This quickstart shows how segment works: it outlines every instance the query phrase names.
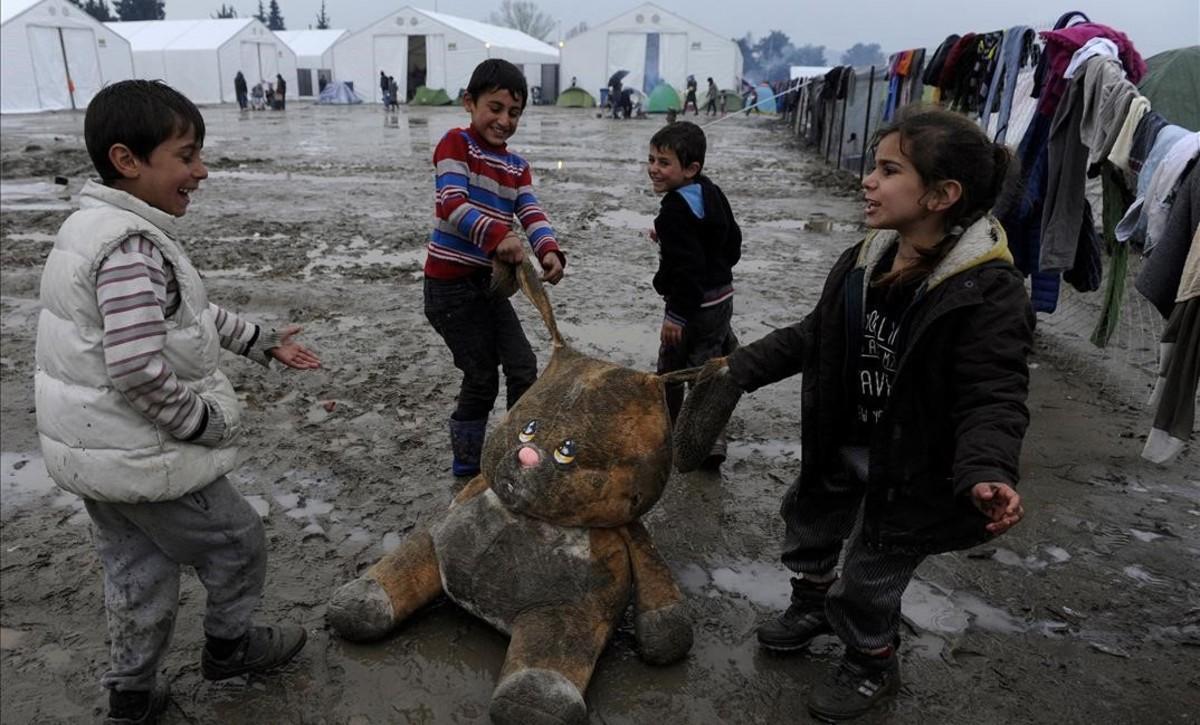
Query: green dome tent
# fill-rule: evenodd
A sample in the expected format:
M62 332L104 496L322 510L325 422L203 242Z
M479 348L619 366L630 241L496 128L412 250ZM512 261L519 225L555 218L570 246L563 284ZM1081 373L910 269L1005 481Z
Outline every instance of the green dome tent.
M722 90L721 95L725 100L725 111L732 112L742 110L743 106L744 100L736 91L730 90ZM718 99L718 111L721 107L721 96Z
M568 107L591 108L597 106L596 99L584 89L577 87L572 87L562 91L559 95L557 100L556 105L562 107Z
M409 105L434 106L439 106L450 105L452 101L443 89L434 89L419 85Z
M672 109L681 110L683 105L678 91L668 83L664 82L654 88L647 99L645 111L651 113L664 113Z
M1165 51L1146 60L1148 70L1138 89L1151 103L1151 108L1172 123L1193 131L1200 130L1200 97L1196 94L1200 85L1200 45Z

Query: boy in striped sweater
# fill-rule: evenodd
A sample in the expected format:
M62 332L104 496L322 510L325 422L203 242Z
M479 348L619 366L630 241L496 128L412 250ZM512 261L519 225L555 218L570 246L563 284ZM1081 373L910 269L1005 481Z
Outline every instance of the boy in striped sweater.
M487 418L499 393L499 368L504 369L508 407L512 406L537 378L536 358L508 299L490 289L493 258L509 263L522 263L526 252L513 227L514 215L525 231L545 281L555 285L562 277L565 261L547 217L534 197L529 163L506 148L506 142L516 131L528 97L525 78L518 68L505 60L489 59L475 68L462 101L471 118L469 127L449 130L434 150L436 223L428 246L424 274L424 305L426 317L451 350L455 366L464 374L456 405L449 422L455 476L468 476L477 474Z
M201 279L178 240L176 225L207 172L200 155L206 126L198 110L188 99L161 82L137 80L115 83L98 92L84 116L86 146L103 183L88 181L80 195L80 208L63 223L43 270L35 374L37 425L47 470L59 486L82 497L93 524L93 537L104 572L105 600L110 636L110 667L100 680L109 693L108 724L154 723L166 703L166 688L156 686L157 669L168 647L177 612L180 566L192 566L208 592L200 670L206 679L219 680L282 666L304 647L306 631L298 625L251 626L251 616L261 597L266 571L265 533L258 514L225 477L236 465L240 404L229 381L217 366L221 347L268 366L271 357L295 369L317 369L319 359L292 338L300 329L292 325L276 333L248 322L208 301Z

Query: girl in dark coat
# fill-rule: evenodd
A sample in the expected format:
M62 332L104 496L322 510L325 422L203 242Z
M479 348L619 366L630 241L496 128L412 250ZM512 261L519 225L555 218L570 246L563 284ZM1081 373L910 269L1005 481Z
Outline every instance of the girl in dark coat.
M937 109L915 109L876 135L876 167L863 183L868 237L842 255L830 274L816 308L805 319L709 364L704 374L728 405L713 417L722 428L738 395L802 372L802 473L783 498L782 513L786 524L783 563L796 574L789 610L758 629L759 644L771 650L799 650L817 635L833 631L846 645L846 655L830 678L813 689L809 712L823 719L855 718L899 689L898 644L901 594L926 555L973 546L1010 528L1024 516L1016 486L1020 447L1027 425L1028 358L1034 321L1021 275L1013 268L1003 229L989 213L1006 181L1010 155L963 116ZM704 420L702 384L685 407L678 431L685 437L692 420ZM840 579L835 570L845 542L845 553ZM694 464L680 459L681 471Z

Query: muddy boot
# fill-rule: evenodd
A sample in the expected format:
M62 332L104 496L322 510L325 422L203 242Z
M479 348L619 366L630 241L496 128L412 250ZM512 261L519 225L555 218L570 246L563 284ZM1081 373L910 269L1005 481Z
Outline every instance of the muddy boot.
M303 648L307 638L307 631L299 625L252 626L228 654L211 652L212 643L207 643L202 652L201 667L203 677L208 680L217 681L251 673L263 673L286 665Z
M152 725L158 722L160 716L165 710L169 701L169 685L165 683L156 686L153 691L123 691L111 690L109 694L109 711L104 721L104 725Z
M487 420L461 421L451 418L449 423L451 443L453 455L452 468L454 476L474 476L480 472L480 460L484 439Z
M890 648L886 655L876 656L848 649L842 661L832 673L812 691L808 704L808 710L815 718L825 721L840 721L858 717L881 704L897 692L900 685L899 660L894 648Z
M775 619L760 626L757 631L758 644L766 649L779 652L787 652L802 649L815 637L832 631L825 613L825 597L832 582L816 583L796 576L792 581L791 604L785 612Z

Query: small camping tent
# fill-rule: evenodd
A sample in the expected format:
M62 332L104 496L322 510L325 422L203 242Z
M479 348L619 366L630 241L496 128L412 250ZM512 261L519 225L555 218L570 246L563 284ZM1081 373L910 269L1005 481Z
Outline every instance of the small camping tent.
M33 112L47 110L84 109L96 93L106 84L134 77L130 43L67 0L2 0L0 8L0 112Z
M450 105L452 101L444 90L439 88L433 89L423 86L419 86L410 102L411 105L440 106Z
M668 83L662 82L655 87L648 97L645 110L649 113L664 113L670 110L681 110L683 105L679 92Z
M323 29L319 30L275 31L275 35L287 45L296 55L296 78L295 95L302 97L319 96L324 86L334 78L332 46L348 31L339 29Z
M240 69L250 87L262 80L274 83L277 73L289 82L288 95L295 96L290 81L295 78L296 54L262 23L253 18L173 20L112 22L104 24L128 40L132 48L135 78L161 79L197 103L235 102L234 77Z
M453 99L467 86L471 73L480 62L489 58L504 58L522 68L530 87L542 86L542 99L554 98L558 92L550 93L547 82L557 85L558 49L519 31L445 14L405 6L340 39L333 47L334 66L338 80L350 81L367 100L382 102L379 74L395 77L402 98L411 99L419 86L442 89Z
M563 107L572 107L591 108L597 105L596 99L589 93L583 89L578 87L571 87L561 92L558 97L557 101L557 105Z
M694 75L702 89L710 76L719 87L736 87L742 74L743 59L739 46L724 35L709 31L652 3L644 3L610 20L566 40L562 47L562 78L576 77L578 86L595 93L607 86L607 79L618 70L631 71L623 81L624 85L650 93L663 80L677 88L685 87L687 75Z
M1138 89L1151 103L1151 107L1171 123L1193 131L1200 131L1200 46L1192 46L1166 51L1146 60L1148 70Z
M348 83L335 81L330 81L321 92L317 103L327 105L342 105L359 104L363 102L356 92L352 89Z

